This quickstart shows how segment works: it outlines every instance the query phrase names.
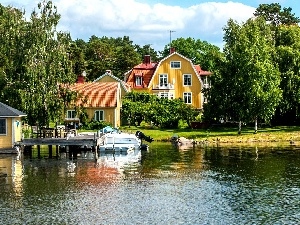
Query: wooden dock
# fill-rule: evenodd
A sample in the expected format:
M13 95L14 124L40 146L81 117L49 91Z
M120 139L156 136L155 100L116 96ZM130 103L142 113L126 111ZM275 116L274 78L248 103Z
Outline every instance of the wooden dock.
M56 155L58 158L61 148L65 149L69 154L70 158L77 158L77 154L81 151L92 151L96 152L101 142L100 140L100 136L95 133L93 134L82 134L75 136L68 136L63 138L59 137L50 137L40 138L42 137L34 138L26 138L14 145L17 146L25 152L29 152L30 155L32 155L32 147L37 146L38 153L38 157L40 157L40 152L41 146L48 146L49 152L49 158L52 158L52 150L54 145L56 149Z
M75 146L73 145L80 146L93 146L95 147L99 145L99 137L88 135L81 135L83 136L78 136L63 138L33 138L23 139L20 143L19 141L18 145L23 146L44 145L49 145L68 146Z

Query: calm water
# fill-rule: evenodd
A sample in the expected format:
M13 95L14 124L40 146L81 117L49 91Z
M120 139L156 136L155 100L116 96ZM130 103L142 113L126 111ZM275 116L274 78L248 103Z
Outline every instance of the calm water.
M148 152L138 156L107 155L96 162L92 158L92 154L87 154L73 161L77 167L73 171L68 167L70 160L65 158L57 159L41 159L0 155L0 224L142 224L300 224L300 149L294 146L278 147L198 147L191 149L176 149L168 143L152 143Z

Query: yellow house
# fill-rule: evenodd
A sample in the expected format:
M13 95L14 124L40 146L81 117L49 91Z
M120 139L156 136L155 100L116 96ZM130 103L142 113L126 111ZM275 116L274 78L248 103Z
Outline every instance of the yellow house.
M76 118L77 114L75 107L83 107L86 111L89 119L92 119L98 121L105 121L112 124L115 127L119 127L121 122L120 110L121 108L121 90L119 82L86 82L84 83L77 83L70 87L70 89L77 92L81 96L75 103L73 109L68 109L66 113L66 118L69 119Z
M202 91L202 89L208 87L208 78L211 74L210 72L202 70L199 65L193 65L191 60L176 52L172 52L171 54L161 60L160 62L156 63L151 62L150 56L145 56L143 63L136 66L125 74L125 81L134 91L146 91L150 93L155 94L159 97L171 99L176 98L181 98L186 104L190 104L195 108L201 110L205 101Z
M0 152L3 153L11 153L15 144L20 141L21 141L22 137L22 128L21 117L26 116L26 114L20 111L0 102Z
M92 82L118 82L120 83L121 91L121 97L125 96L126 94L126 93L130 92L131 89L129 85L125 82L112 74L111 71L112 70L106 70L106 73L105 73L99 77L95 80Z

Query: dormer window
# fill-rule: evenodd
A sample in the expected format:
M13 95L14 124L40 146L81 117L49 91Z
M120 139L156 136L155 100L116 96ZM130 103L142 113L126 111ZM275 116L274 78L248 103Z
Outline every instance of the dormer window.
M180 69L181 67L181 62L179 61L171 61L171 65L170 63L172 69Z
M138 86L142 86L142 74L135 74L135 85Z

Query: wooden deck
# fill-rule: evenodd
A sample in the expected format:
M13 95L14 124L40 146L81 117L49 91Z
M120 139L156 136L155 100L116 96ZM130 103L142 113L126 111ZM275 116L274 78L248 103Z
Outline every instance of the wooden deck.
M73 145L80 146L92 146L97 147L100 143L100 138L95 135L78 135L78 136L62 138L58 137L47 138L49 137L43 138L27 138L22 140L21 142L17 143L17 145L22 146L44 145L52 145L69 146Z

